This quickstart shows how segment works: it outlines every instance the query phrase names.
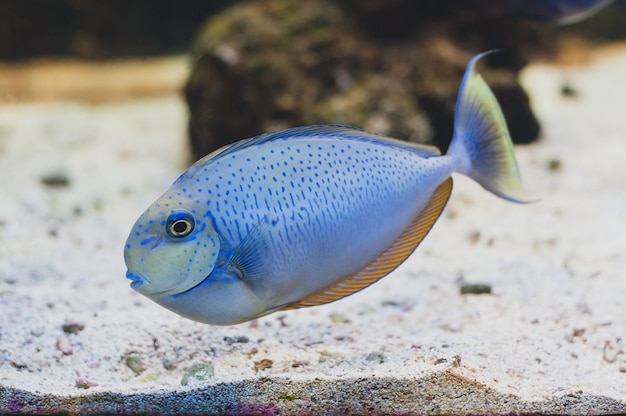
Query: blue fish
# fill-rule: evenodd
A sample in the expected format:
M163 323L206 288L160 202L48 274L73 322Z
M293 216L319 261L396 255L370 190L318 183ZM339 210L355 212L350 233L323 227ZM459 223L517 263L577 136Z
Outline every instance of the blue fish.
M558 24L565 25L576 23L590 17L613 2L613 0L510 0L504 3L498 0L496 5L493 6L495 10L499 10L504 13L508 12L514 15L538 21L551 21Z
M392 139L347 126L317 125L293 128L244 140L222 148L200 160L178 178L170 188L140 216L129 235L124 253L132 288L175 313L200 322L219 325L237 324L277 311L320 305L340 299L365 288L391 272L411 254L427 234L443 210L452 189L452 173L456 171L469 176L493 193L510 201L524 202L518 168L505 120L494 96L474 67L483 54L479 54L470 61L462 82L456 108L454 137L447 153L442 156L436 148Z

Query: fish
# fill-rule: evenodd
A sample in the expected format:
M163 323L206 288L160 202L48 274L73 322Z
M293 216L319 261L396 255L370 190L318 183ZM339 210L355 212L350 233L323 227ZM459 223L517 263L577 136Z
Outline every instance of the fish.
M348 126L334 125L314 125L291 128L239 141L215 151L196 162L138 218L127 239L124 256L131 288L180 316L211 325L232 325L256 319L277 311L297 309L330 303L364 289L390 273L408 258L429 232L445 207L452 189L452 173L457 172L468 176L497 196L518 203L528 202L522 188L519 169L506 123L496 98L475 68L476 62L491 51L474 56L470 61L461 84L455 112L453 138L445 156L435 147L398 140Z
M568 25L577 23L590 17L613 2L613 0L509 0L504 6L500 1L494 10L507 10L511 13L517 16L532 20L552 22L558 25Z
M569 25L577 23L591 17L612 4L615 0L449 0L444 3L439 0L422 0L420 3L424 14L432 14L445 16L452 19L461 18L465 20L469 17L474 17L480 20L485 19L505 19L524 20L559 25Z

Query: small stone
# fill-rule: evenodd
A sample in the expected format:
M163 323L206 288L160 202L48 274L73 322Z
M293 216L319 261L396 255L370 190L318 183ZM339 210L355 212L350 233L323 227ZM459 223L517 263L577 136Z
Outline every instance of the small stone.
M463 283L460 287L460 292L462 295L469 294L491 294L492 290L491 285L483 283Z
M90 381L83 378L80 378L76 380L75 385L78 388L85 389L89 389L90 387L94 387L98 386L98 384Z
M460 323L445 323L439 326L443 330L454 333L458 333L463 331L463 325ZM444 343L443 347L445 348L446 346Z
M481 238L481 233L478 231L473 231L468 237L469 242L471 245L475 245L478 244Z
M222 339L226 342L227 345L231 345L235 343L247 343L249 342L249 338L245 336L240 336L234 337L226 336Z
M272 368L273 364L273 361L269 359L262 359L262 360L254 362L254 367L256 372L264 370L270 368Z
M548 170L552 172L556 172L561 170L562 166L561 160L554 158L553 158L548 161Z
M81 322L67 322L62 325L62 327L63 331L67 334L76 334L81 331L85 328L85 324Z
M175 357L169 355L165 355L161 357L161 361L163 366L166 370L172 370L176 368L176 361Z
M577 98L580 94L580 92L575 87L568 83L561 85L561 94L563 97L572 98Z
M196 363L191 366L184 374L181 380L181 385L185 386L192 382L201 382L205 381L214 377L214 366L210 363Z
M354 337L347 335L339 335L341 336L336 336L334 339L338 341L345 342L353 342L355 341Z
M618 356L622 355L625 353L624 352L621 348L613 346L610 342L606 342L603 349L603 358L605 362L609 363L613 363L617 361Z
M68 176L66 172L62 171L52 171L41 176L41 183L46 186L56 188L67 187L71 184Z
M399 304L397 301L393 300L384 300L382 301L381 302L381 306L386 307L395 307L399 305Z
M63 335L58 338L56 344L57 349L63 353L64 356L72 355L73 351L71 342L69 338L67 336Z
M374 361L378 361L379 364L381 364L385 361L386 357L383 353L378 351L375 351L368 354L365 359L370 362Z
M345 357L345 354L338 352L331 351L327 350L323 350L319 352L319 353L321 357L331 358L335 359L337 358L341 358Z
M333 323L342 323L347 324L351 322L345 315L336 313L333 313L329 315L329 317Z
M461 356L457 354L453 356L452 366L455 367L460 367L461 365Z
M127 367L131 369L134 373L139 374L145 371L147 368L140 357L136 355L130 355L125 358L125 363Z
M298 397L290 393L286 393L286 392L278 396L278 400L291 401L297 400L298 398Z
M399 309L404 312L410 311L414 308L416 303L414 299L404 298L406 299L394 300L385 300L381 302L381 306L386 307L394 307Z
M288 325L285 321L287 317L286 315L281 315L276 318L280 323L281 327L288 327Z
M19 370L27 369L28 367L28 365L24 363L20 362L12 361L11 364L13 367Z
M39 337L41 337L45 332L46 331L42 328L35 328L37 329L32 329L30 332L31 335L38 338ZM1 296L1 292L0 294Z

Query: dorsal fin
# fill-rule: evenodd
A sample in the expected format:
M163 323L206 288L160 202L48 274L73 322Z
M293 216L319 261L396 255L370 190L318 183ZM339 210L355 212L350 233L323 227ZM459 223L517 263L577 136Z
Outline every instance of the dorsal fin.
M240 149L250 146L258 145L277 140L285 139L314 138L330 138L349 139L365 141L369 141L384 142L391 146L403 148L419 154L424 157L439 156L441 153L438 148L428 145L420 144L404 141L373 133L348 125L329 124L327 125L312 125L289 128L284 130L262 134L254 137L238 141L229 145L223 147L213 152L201 159L202 163L226 156Z
M407 259L425 237L440 215L448 199L452 189L452 178L448 178L445 182L438 187L425 208L392 245L359 272L324 290L287 305L283 310L287 310L320 305L332 302L350 295L367 287L388 274Z
M372 142L406 150L426 158L442 155L437 147L421 144L403 141L369 132L351 126L330 124L328 125L312 125L295 127L276 132L267 133L230 144L216 150L197 161L177 179L181 180L194 175L196 171L209 163L222 158L247 147L261 145L269 142L288 139L293 140L312 138L340 139Z
M412 151L417 153L424 157L439 156L441 153L437 147L403 141L363 130L356 127L345 125L329 124L327 125L312 125L289 128L282 131L267 133L248 139L239 141L224 148L223 151L214 152L211 158L217 158L225 156L239 149L272 141L285 139L294 140L308 138L327 138L346 139L364 141L383 142L390 146L398 147Z

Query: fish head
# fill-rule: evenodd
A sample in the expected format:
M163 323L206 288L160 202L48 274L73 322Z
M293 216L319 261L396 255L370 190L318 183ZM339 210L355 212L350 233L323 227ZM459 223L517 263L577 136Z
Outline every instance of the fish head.
M221 241L212 224L211 219L200 215L200 207L193 201L186 201L166 194L158 200L141 215L134 225L125 245L124 256L128 270L126 277L132 281L131 288L156 301L164 297L176 295L186 292L203 282L214 271L220 253Z

